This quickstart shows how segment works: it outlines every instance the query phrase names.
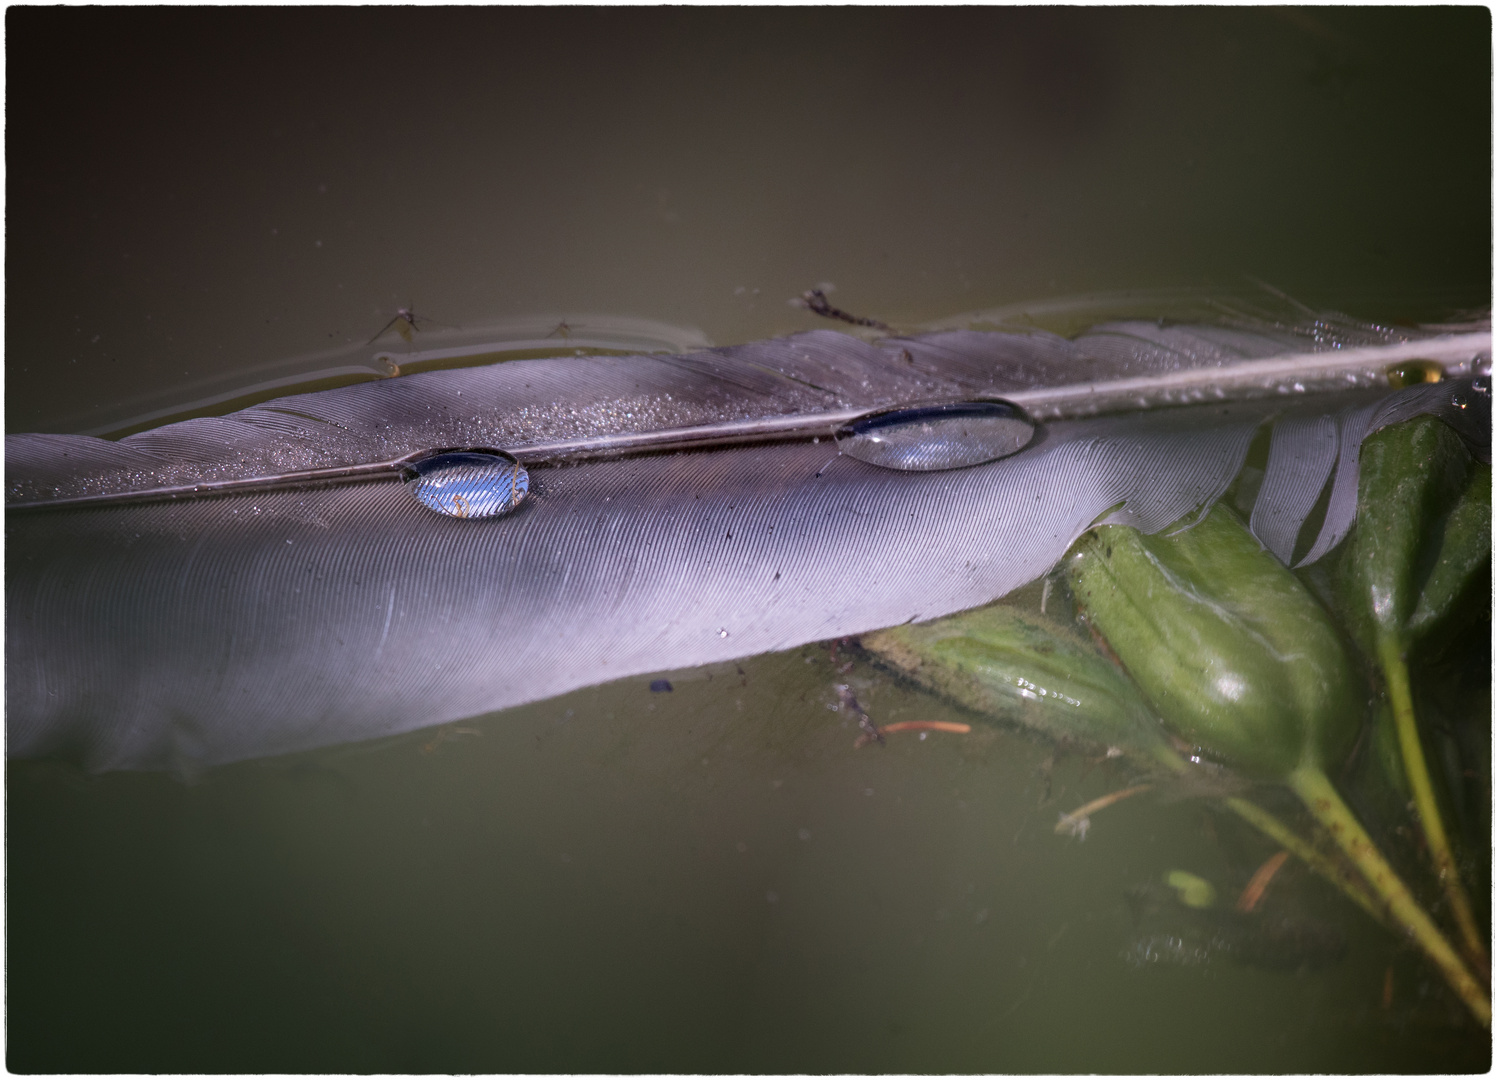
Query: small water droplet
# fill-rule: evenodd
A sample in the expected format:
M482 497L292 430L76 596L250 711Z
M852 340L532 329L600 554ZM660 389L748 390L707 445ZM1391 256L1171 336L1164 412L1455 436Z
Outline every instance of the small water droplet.
M725 639L730 636L729 631L725 628L721 628L718 633L720 638Z
M936 471L980 464L1016 453L1032 440L1035 425L1014 405L996 401L974 401L915 407L876 414L859 419L838 432L836 440L841 453L878 466L903 471Z
M446 516L462 518L489 518L506 513L518 506L528 492L528 473L516 459L496 451L461 451L441 454L412 463L410 469L414 474L407 482L407 487L417 499L429 508Z
M1426 383L1434 383L1442 381L1446 375L1443 365L1429 359L1412 359L1390 366L1385 372L1390 387L1396 389Z

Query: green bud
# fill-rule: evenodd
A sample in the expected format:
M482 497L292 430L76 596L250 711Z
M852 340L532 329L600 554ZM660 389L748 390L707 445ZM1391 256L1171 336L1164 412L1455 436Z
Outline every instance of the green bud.
M1298 580L1258 543L1230 510L1219 504L1196 526L1174 534L1147 536L1127 526L1103 526L1079 540L1065 562L1076 596L1089 621L1105 638L1168 727L1212 755L1244 771L1265 778L1283 778L1300 766L1341 760L1355 738L1366 699L1330 617Z
M1003 605L993 605L923 624L907 625L862 636L860 644L883 662L931 690L972 709L1024 725L1054 739L1070 739L1100 748L1113 747L1143 755L1166 750L1167 736L1128 677L1091 642L1045 618Z

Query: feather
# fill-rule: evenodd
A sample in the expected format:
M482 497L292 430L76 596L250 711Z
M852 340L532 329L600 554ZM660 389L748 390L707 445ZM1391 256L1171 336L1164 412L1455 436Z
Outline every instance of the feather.
M1250 527L1259 540L1286 565L1306 566L1320 559L1344 539L1354 522L1357 503L1360 448L1364 438L1383 427L1425 412L1439 417L1461 434L1476 455L1489 461L1491 430L1489 379L1465 379L1410 388L1365 405L1348 408L1336 414L1286 417L1275 422L1265 476L1252 512ZM1329 477L1331 481L1324 520L1309 551L1295 564L1291 558L1301 531L1322 496Z
M95 770L213 764L384 735L475 715L628 675L730 659L936 616L985 603L1047 572L1080 533L1101 519L1155 531L1216 499L1235 477L1258 426L1283 408L1284 370L1317 364L1342 386L1373 382L1385 357L1413 348L1468 364L1490 350L1489 334L1431 334L1356 356L1363 344L1283 356L1305 340L1287 332L1124 323L1070 341L1053 335L953 332L868 342L830 331L685 355L556 358L432 372L270 401L228 416L185 421L110 443L81 436L8 436L7 734L11 756L76 755ZM919 473L879 469L804 436L869 410L922 401L998 395L1065 416L1137 399L1190 400L1225 384L1249 399L1142 413L1052 420L1019 455L967 468ZM472 522L433 515L389 478L266 491L248 488L188 501L63 504L66 498L157 498L163 486L251 482L308 469L352 468L454 445L533 451L530 497L508 516ZM597 453L704 433L725 446L606 459ZM1279 466L1269 490L1305 488ZM47 512L15 512L16 503L51 502Z
M468 369L435 371L273 400L226 416L183 421L109 442L83 435L7 435L7 504L244 480L302 471L360 466L437 448L489 445L528 459L525 450L566 445L584 453L590 444L667 432L703 432L717 425L787 425L804 434L819 417L826 432L863 412L918 402L999 396L1044 419L1157 404L1386 384L1386 367L1414 355L1438 358L1457 371L1490 352L1490 333L1388 333L1382 345L1356 347L1371 331L1322 334L1310 351L1284 352L1307 343L1269 326L1259 332L1129 323L1111 325L1071 341L1043 332L1018 334L959 331L870 342L832 331L815 331L769 341L687 354L521 360Z
M1274 425L1264 479L1253 507L1249 523L1251 531L1284 565L1291 565L1293 550L1301 529L1312 511L1338 458L1338 425L1336 416L1286 417Z
M29 516L8 544L9 747L14 756L75 752L96 769L165 767L182 758L214 763L401 731L529 701L620 676L729 659L944 614L986 602L1043 573L1096 517L1123 502L1115 517L1154 530L1221 492L1237 470L1260 416L1248 409L1225 425L1219 414L1161 426L1149 418L1057 424L1032 453L942 474L880 469L806 442L635 458L532 471L533 497L510 517L481 522L438 518L412 500L399 484L372 482L318 491L229 496L191 503L79 509Z

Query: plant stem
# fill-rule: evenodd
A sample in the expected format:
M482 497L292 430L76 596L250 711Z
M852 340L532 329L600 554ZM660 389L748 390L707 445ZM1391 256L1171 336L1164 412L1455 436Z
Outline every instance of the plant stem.
M1293 831L1275 815L1245 798L1231 796L1222 798L1222 803L1246 822L1289 851L1369 914L1375 921L1389 929L1393 928L1384 904L1371 894L1356 870L1342 861L1331 857ZM1154 752L1154 758L1172 772L1183 776L1191 767L1173 750L1162 747Z
M1415 806L1437 876L1443 887L1467 953L1479 969L1485 969L1488 963L1485 938L1478 928L1469 899L1462 884L1437 805L1414 715L1407 665L1397 639L1392 634L1380 634L1378 641L1379 658L1385 674L1402 759Z
M1352 868L1328 856L1292 831L1274 815L1246 799L1239 797L1228 797L1222 801L1233 812L1290 852L1336 887L1383 926L1391 928L1386 906L1369 893L1363 881Z
M1406 886L1387 863L1326 776L1317 766L1303 765L1288 776L1288 783L1361 871L1374 891L1384 900L1393 919L1424 951L1483 1026L1491 1027L1491 1006L1484 990L1431 919L1420 907Z

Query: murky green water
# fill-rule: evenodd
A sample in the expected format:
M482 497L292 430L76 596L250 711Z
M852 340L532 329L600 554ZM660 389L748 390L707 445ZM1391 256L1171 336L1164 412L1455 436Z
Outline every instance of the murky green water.
M651 693L644 678L598 688L396 743L220 769L192 787L158 775L85 779L42 764L10 767L11 1066L63 1061L71 1068L411 1071L1116 1071L1440 1070L1479 1067L1486 1040L1463 1028L1459 1012L1422 1001L1438 980L1365 918L1296 867L1279 886L1310 910L1341 923L1351 942L1347 959L1323 972L1254 970L1224 960L1201 967L1136 969L1121 955L1136 931L1124 891L1184 867L1234 893L1273 847L1202 804L1132 800L1098 814L1084 844L1053 833L1058 813L1121 785L1118 772L1072 755L1047 766L1050 749L981 722L970 736L890 734L888 747L853 748L857 730L831 708L834 679L849 678L880 723L910 718L973 721L865 666L838 675L826 648L813 647L672 678L672 693ZM1391 964L1400 1005L1385 1013L1379 999Z
M1490 19L1486 11L484 12L89 13L10 10L8 18L7 430L82 430L126 400L158 400L286 358L359 347L404 304L453 326L650 319L725 344L822 324L787 301L825 280L842 306L908 324L1052 295L1150 287L1243 287L1245 274L1363 316L1416 319L1489 299ZM87 777L60 763L11 763L7 775L7 1047L11 1069L330 1071L1434 1071L1486 1069L1491 1043L1452 1006L1431 970L1309 876L1289 868L1276 889L1348 935L1346 958L1322 970L1266 971L1230 963L1137 969L1121 957L1136 928L1124 891L1185 868L1232 894L1273 849L1199 802L1135 798L1098 815L1084 844L1052 832L1058 814L1121 785L1113 768L974 721L856 661L815 647L671 677L670 694L631 679L409 739L213 770L189 784L158 774ZM902 734L857 751L832 687L848 680L880 723L916 717L978 723L970 736Z

